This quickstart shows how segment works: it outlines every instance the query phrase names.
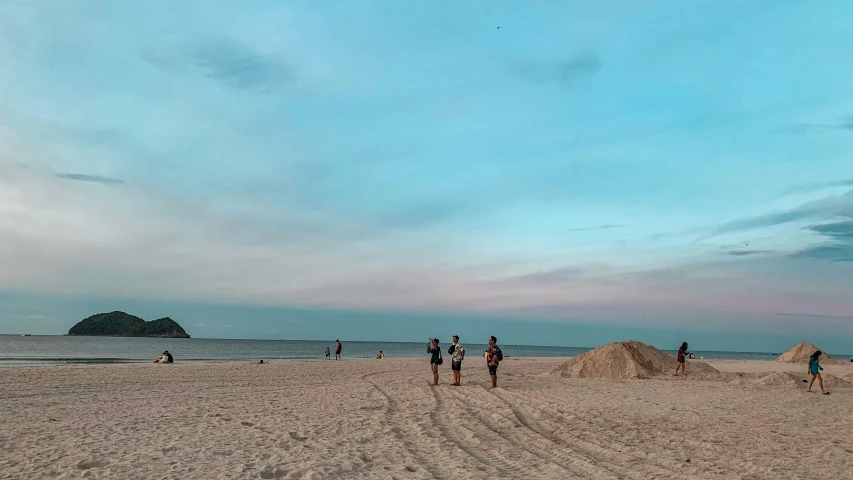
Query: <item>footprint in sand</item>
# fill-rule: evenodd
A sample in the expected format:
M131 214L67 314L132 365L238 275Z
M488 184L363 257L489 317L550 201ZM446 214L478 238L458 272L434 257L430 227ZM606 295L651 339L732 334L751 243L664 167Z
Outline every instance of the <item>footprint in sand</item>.
M82 470L86 470L94 468L103 468L107 466L109 462L102 460L91 460L87 461L83 460L77 464L77 468Z

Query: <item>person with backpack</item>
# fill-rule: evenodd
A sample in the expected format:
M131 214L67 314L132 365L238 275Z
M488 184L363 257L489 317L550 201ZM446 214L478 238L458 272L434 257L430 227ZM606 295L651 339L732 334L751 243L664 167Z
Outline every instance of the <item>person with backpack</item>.
M503 355L501 349L497 344L497 340L495 336L491 336L489 340L489 347L486 351L486 359L491 381L491 385L490 389L494 389L497 388L497 379L496 375L499 364L503 359Z
M427 353L431 354L430 366L433 373L434 381L434 385L438 385L439 378L438 367L444 362L442 357L438 339L431 339L427 346Z

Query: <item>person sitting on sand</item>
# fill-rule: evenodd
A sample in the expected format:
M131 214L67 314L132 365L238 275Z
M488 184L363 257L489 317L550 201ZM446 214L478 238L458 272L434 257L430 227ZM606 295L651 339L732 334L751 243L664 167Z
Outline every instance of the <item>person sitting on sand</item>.
M434 379L434 385L438 385L439 377L439 366L443 363L443 359L441 355L441 350L439 346L439 339L431 339L427 346L427 353L431 354L430 366L433 373Z
M377 355L376 358L377 359L384 359L384 353L380 350Z
M503 355L501 350L497 345L497 340L495 336L491 336L489 340L489 348L485 352L487 364L491 380L491 384L490 389L494 389L497 388L496 374L499 364L503 359Z
M807 392L812 392L812 387L816 377L818 380L821 391L824 396L830 392L825 391L823 383L821 374L820 373L823 369L819 364L819 358L823 352L817 350L810 358L808 363L809 367L809 372L811 375L811 379L808 385Z
M165 350L162 355L156 359L153 363L173 363L173 358L171 354L170 354L168 350Z
M330 360L331 358L331 352L329 347L327 347L325 351L325 358L326 360Z
M674 376L678 376L680 370L682 376L685 375L685 358L687 354L688 344L687 342L683 342L677 353L677 367Z

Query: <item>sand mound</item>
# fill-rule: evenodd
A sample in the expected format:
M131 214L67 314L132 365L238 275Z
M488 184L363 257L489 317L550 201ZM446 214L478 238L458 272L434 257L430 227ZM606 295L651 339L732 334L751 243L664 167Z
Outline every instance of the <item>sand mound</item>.
M810 376L805 374L798 374L787 372L780 372L761 376L755 383L760 385L775 386L792 386L805 387L806 385L803 380L809 381ZM851 386L851 382L833 375L823 374L822 377L826 388L834 388L847 387ZM814 389L818 390L818 383L815 381Z
M775 361L791 363L808 363L809 358L815 351L819 350L824 351L807 342L803 342L796 345L778 357ZM824 352L820 358L821 365L838 364L842 364L847 363L833 358Z
M676 358L653 347L637 341L625 341L602 346L571 359L554 369L551 373L557 375L569 377L624 378L649 378L675 370ZM707 373L718 372L713 367L701 362L687 361L687 374L696 373Z

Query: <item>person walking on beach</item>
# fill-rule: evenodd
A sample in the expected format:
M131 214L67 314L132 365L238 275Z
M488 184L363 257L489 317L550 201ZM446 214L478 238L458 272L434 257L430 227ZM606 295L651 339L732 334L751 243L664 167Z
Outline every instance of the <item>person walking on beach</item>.
M325 358L326 360L330 360L331 358L331 352L329 347L327 347L325 351Z
M431 354L430 366L433 373L434 381L434 385L438 385L439 377L439 371L438 367L443 363L443 359L441 355L441 351L438 339L431 339L427 346L427 353Z
M465 352L464 347L460 344L458 335L453 335L453 344L449 347L448 352L451 356L452 364L451 362L451 367L453 375L453 383L450 385L456 386L460 386L461 378L461 367Z
M497 340L495 336L491 336L489 340L489 347L486 351L486 359L491 381L490 389L494 389L497 388L497 379L496 375L499 364L503 359L503 355L501 350L497 344Z
M807 392L812 392L812 387L815 380L817 377L821 391L825 395L830 392L825 391L823 383L821 374L820 373L823 369L819 364L819 358L823 353L820 351L815 351L809 359L809 372L811 375L811 379L808 385Z
M677 367L674 376L678 376L680 370L683 377L685 374L685 359L687 354L688 344L687 342L683 342L677 353Z
M336 354L335 352L336 357L335 360L340 360L341 358L342 345L340 341L341 340L336 340Z

